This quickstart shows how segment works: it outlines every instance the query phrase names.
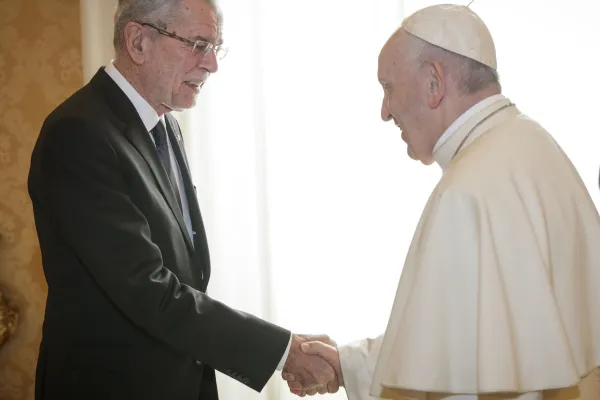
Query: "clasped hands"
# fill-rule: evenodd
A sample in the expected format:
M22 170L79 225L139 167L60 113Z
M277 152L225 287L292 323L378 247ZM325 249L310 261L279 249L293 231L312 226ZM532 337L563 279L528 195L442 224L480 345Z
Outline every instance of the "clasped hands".
M290 391L299 396L334 393L344 384L336 342L325 335L299 335L293 334L288 357L281 376L288 384Z

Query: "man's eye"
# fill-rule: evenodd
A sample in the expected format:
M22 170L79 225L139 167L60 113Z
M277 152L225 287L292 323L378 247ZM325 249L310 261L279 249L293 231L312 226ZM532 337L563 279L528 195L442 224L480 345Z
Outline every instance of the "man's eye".
M210 43L202 42L197 42L195 47L196 51L205 52L207 51L210 45L208 44Z

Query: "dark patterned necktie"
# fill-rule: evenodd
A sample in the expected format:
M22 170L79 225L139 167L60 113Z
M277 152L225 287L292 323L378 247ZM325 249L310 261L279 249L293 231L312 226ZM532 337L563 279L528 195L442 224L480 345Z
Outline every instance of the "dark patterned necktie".
M153 136L158 154L164 169L167 175L176 198L181 210L182 209L180 193L178 187L175 173L172 167L169 148L167 138L167 133L164 124L160 120L155 127L151 131L152 136Z

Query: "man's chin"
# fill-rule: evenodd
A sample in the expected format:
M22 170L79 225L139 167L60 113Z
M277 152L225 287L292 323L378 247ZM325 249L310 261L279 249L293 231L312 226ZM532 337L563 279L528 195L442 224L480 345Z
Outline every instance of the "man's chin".
M410 150L410 147L407 151L408 156L412 159L412 160L421 162L422 164L427 166L433 164L434 160L433 157L421 158L417 156L414 152Z
M419 161L419 159L414 152L410 147L407 147L407 154L412 160Z
M169 108L170 111L183 111L192 108L196 105L196 100L195 99L188 101L184 101L174 102L170 104L162 103L165 107Z

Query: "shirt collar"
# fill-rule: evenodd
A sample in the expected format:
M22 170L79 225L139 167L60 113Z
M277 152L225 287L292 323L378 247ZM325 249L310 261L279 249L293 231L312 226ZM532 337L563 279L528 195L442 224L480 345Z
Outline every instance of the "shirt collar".
M436 145L433 154L435 160L444 171L450 165L453 158L456 153L461 147L465 148L474 140L496 123L497 119L490 119L488 122L487 118L502 109L512 104L509 99L501 95L495 95L483 100L468 110L455 121L448 130L449 134L446 136L445 140ZM462 146L463 143L470 134L472 130L477 128L470 137L470 141L468 141Z
M507 98L501 94L497 94L489 97L477 103L468 109L451 124L441 136L434 147L433 152L435 153L458 129L462 125L470 119L473 116L483 110L483 109L496 102Z
M164 122L164 116L160 118L154 109L135 89L114 65L114 59L105 69L105 71L114 81L130 100L138 113L147 131L151 131L161 119Z

